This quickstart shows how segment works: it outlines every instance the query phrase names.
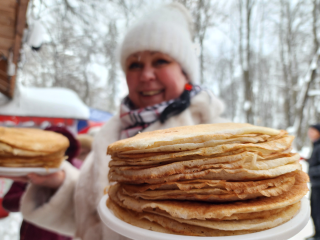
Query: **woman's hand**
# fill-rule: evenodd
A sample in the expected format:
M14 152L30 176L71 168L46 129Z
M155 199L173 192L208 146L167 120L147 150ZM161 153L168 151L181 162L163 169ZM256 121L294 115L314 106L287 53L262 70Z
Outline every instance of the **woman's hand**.
M65 176L65 172L62 170L59 171L51 174L45 175L41 175L33 173L28 174L26 177L14 177L0 176L0 178L5 178L10 179L14 181L28 183L26 182L30 182L36 185L50 188L54 189L58 189L62 184L64 182Z
M28 177L31 183L36 184L34 185L42 186L54 189L58 189L62 184L64 182L65 176L65 172L62 170L59 171L48 175L41 175L33 173L28 174Z

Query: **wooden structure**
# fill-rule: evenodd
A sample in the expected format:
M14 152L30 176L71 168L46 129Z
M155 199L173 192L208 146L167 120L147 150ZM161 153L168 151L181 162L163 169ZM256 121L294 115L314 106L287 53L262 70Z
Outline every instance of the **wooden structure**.
M16 74L16 68L20 55L20 50L22 42L23 33L26 26L26 13L29 0L0 0L0 92L6 95L7 97L12 98L14 93ZM8 67L10 67L10 71L8 71Z

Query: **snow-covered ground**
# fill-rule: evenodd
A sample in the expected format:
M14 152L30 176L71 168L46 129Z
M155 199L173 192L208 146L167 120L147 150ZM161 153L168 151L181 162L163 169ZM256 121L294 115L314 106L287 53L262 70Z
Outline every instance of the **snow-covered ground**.
M19 240L19 233L20 227L22 220L22 215L19 213L11 213L8 217L1 219L0 220L0 240Z
M22 220L22 215L19 213L11 213L8 217L0 219L0 240L19 240L19 233L20 227ZM5 194L9 189L12 183L12 181L7 179L0 178L0 197L3 197Z

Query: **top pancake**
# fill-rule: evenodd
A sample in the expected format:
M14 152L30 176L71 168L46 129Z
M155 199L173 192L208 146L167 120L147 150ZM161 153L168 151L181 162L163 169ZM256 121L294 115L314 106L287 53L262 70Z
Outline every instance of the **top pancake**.
M50 131L46 131L38 129L20 128L10 128L0 127L0 144L2 143L3 151L7 153L12 152L13 155L17 155L22 156L25 152L28 156L32 156L39 155L44 155L64 151L68 148L69 144L69 140L61 134ZM18 149L24 150L22 151L18 151ZM16 152L20 154L13 154ZM34 152L34 154L31 153Z
M250 124L236 123L221 123L217 124L204 124L192 126L186 126L141 133L131 138L121 140L109 145L107 153L111 155L122 152L131 153L140 153L147 152L145 150L159 147L161 146L182 144L191 143L191 144L202 143L212 140L224 140L246 134L253 134L275 136L281 133L281 131L275 129L256 126ZM253 135L248 137L258 137Z

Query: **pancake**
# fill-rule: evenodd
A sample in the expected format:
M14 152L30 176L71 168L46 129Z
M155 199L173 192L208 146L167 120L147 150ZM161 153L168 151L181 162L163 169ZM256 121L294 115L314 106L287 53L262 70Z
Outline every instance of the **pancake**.
M65 151L65 149L52 153L50 152L32 151L25 150L13 147L4 143L1 143L0 141L0 156L3 157L12 157L10 156L19 157L34 157L49 156L47 157L54 155L64 155Z
M109 181L112 182L116 181L119 182L135 184L140 184L145 183L154 184L186 180L195 179L225 180L232 180L236 181L247 180L258 180L262 179L273 178L284 174L298 170L301 170L301 166L298 161L293 163L267 170L260 170L236 169L209 169L197 172L191 173L184 173L172 175L167 176L159 178L146 178L142 176L136 175L129 177L117 174L113 172L109 172Z
M265 198L260 198L249 200L236 202L236 204L232 203L215 204L202 202L202 203L186 201L152 201L139 199L139 200L123 194L119 189L120 185L119 184L111 186L109 192L110 198L118 204L119 202L127 208L135 211L140 212L152 209L158 209L166 212L174 217L185 219L195 219L204 220L210 218L217 218L219 219L226 216L230 216L234 214L242 213L246 213L269 210L285 207L297 203L308 192L308 188L305 183L309 180L307 174L301 171L300 171L296 178L297 180L290 190L278 196Z
M149 230L154 231L171 234L183 235L192 236L231 236L245 234L253 233L257 231L246 230L242 231L225 231L207 228L185 224L180 223L162 216L148 213L140 214L140 215L135 212L121 207L113 202L112 200L108 199L107 205L113 212L117 217L126 222L135 226Z
M193 219L189 220L178 218L174 218L167 214L151 214L154 215L159 215L176 221L181 223L213 229L228 231L251 230L263 230L275 227L288 221L296 215L300 208L300 202L293 204L281 209L282 210L268 217L252 219L248 220L231 220L227 221L221 220L199 220Z
M272 169L289 164L292 164L298 161L300 157L299 154L295 154L290 157L281 158L272 160L257 160L258 158L261 159L261 157L259 157L255 154L251 153L247 153L245 154L241 154L233 155L225 157L220 157L209 159L205 159L195 160L176 162L164 165L156 166L158 165L148 166L129 166L123 167L115 166L110 168L109 174L112 175L122 176L126 178L130 178L134 181L138 179L143 179L164 178L162 177L178 174L188 174L203 171L209 169L238 169L261 170L268 170Z
M52 168L58 168L61 164L66 158L63 154L62 156L58 157L57 156L51 157L46 157L48 156L42 157L27 158L19 157L1 157L0 160L0 167L31 167Z
M46 131L38 129L20 128L10 128L0 127L0 167L23 168L37 167L42 168L57 168L61 165L62 161L66 159L65 154L66 149L69 147L69 140L61 134L49 131Z
M168 200L172 199L177 200L200 201L217 202L235 201L255 198L264 196L268 197L277 196L287 191L289 191L295 182L295 178L298 172L293 172L271 179L259 181L241 182L237 182L217 181L216 184L211 183L206 183L195 188L193 187L194 183L188 183L188 190L185 185L182 189L178 188L180 182L168 184L167 186L174 186L179 189L155 189L163 187L161 184L157 185L138 186L126 184L121 184L120 189L124 194L138 199L138 198L150 200Z
M243 152L245 151L256 152L262 156L268 154L273 154L285 151L291 147L292 142L294 138L293 136L286 136L279 139L268 142L254 144L250 143L246 144L231 144L219 145L215 147L210 147L187 151L178 152L170 153L159 153L155 155L150 156L150 153L144 154L117 154L118 157L123 158L128 160L129 158L135 159L139 158L141 162L142 161L164 160L169 159L173 159L181 157L204 156L214 156L214 155L230 153L232 154L237 151Z
M218 124L203 124L190 127L191 126L184 126L167 129L141 133L132 138L121 140L109 145L107 153L112 156L115 153L124 152L132 150L148 149L161 146L170 145L174 145L184 143L202 143L207 141L228 139L228 138L244 134L257 134L274 136L280 134L281 131L270 128L254 126L250 124L232 123L220 123Z
M251 233L268 229L278 226L292 219L298 212L300 208L300 200L308 191L307 183L309 179L307 174L301 171L300 158L299 154L291 152L294 137L289 135L286 131L254 126L249 124L211 124L181 127L142 133L130 138L109 145L107 153L111 155L110 168L108 175L109 181L117 183L109 187L109 197L107 206L114 211L115 215L130 224L155 231L194 236L228 236Z
M12 148L12 155L19 149L22 151L27 151L30 155L32 151L35 155L32 156L41 156L45 153L51 154L56 152L65 151L69 147L69 143L68 139L61 134L50 131L46 131L38 129L24 128L10 128L0 127L0 143L2 143L2 148L6 148L6 151L8 151L8 146ZM21 154L17 154L20 156L26 156ZM0 147L0 152L3 151Z
M248 154L252 153L254 154L258 154L258 159L270 160L287 157L291 157L297 154L290 153L290 149L280 152L276 153L266 154L256 153L248 151L245 152L240 149L239 150L207 157L205 156L188 156L184 157L170 158L163 160L159 160L145 161L142 159L135 159L119 158L114 156L112 157L112 161L109 162L109 167L116 166L131 166L129 165L135 166L162 165L170 163L183 161L188 160L214 159L218 160L220 157L220 160L215 162L230 162L234 161L239 160L242 158L245 158ZM233 155L237 155L239 154L243 154L240 158L236 158L232 160L233 156ZM225 159L222 158L224 157Z

